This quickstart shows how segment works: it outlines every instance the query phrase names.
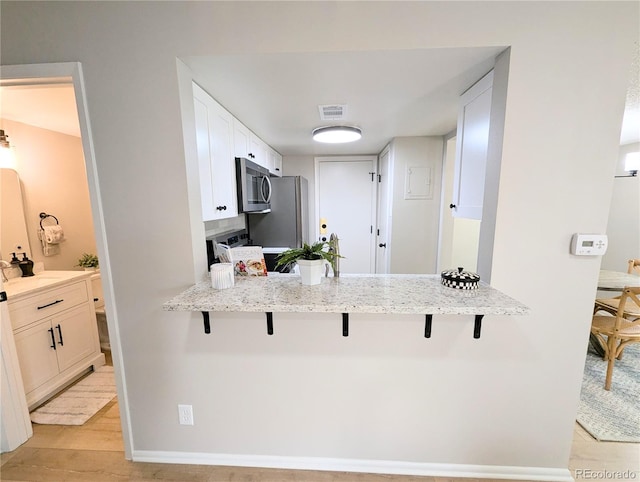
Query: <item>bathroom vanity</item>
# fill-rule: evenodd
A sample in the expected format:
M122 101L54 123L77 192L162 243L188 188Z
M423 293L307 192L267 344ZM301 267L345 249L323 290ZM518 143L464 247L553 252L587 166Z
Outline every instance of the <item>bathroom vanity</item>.
M67 385L92 366L97 367L105 364L105 357L100 348L91 283L91 272L73 271L44 271L31 277L13 278L3 284L8 298L8 306L28 407L33 408Z

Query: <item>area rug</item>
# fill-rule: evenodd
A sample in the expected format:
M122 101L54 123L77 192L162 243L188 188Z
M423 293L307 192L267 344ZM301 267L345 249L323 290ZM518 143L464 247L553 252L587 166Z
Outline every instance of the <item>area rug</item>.
M611 390L605 390L604 386L607 364L590 345L586 359L580 401L577 418L578 423L595 438L600 441L629 442L640 442L640 344L629 344L625 349L621 360L616 360L614 367Z
M113 367L105 365L99 368L30 414L32 422L39 424L77 425L82 425L116 396L116 391Z

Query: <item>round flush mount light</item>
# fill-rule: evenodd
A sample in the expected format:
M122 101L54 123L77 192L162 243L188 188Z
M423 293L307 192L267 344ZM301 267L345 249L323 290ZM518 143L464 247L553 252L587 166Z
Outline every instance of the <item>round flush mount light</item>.
M314 129L312 134L315 141L325 143L343 143L352 142L361 139L361 131L358 127L344 126L327 126L325 127L321 127Z

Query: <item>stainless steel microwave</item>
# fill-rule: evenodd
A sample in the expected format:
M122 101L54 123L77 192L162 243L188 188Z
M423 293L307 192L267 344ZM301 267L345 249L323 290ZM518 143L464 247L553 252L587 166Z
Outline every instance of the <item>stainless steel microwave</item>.
M248 213L254 212L269 212L271 207L271 183L267 169L245 158L235 158L236 164L236 174L238 205L240 211Z

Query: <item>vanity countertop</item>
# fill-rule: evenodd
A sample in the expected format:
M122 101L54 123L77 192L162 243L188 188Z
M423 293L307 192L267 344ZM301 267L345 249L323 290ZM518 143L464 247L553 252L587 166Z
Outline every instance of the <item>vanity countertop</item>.
M98 271L42 271L30 277L26 277L10 278L8 282L4 282L4 289L10 302L74 280L79 280L89 277Z
M482 282L477 290L459 290L442 286L440 275L342 275L338 278L323 278L320 285L306 286L301 284L299 276L271 274L266 277L235 277L235 287L223 290L213 289L209 280L197 284L164 303L163 309L169 311L270 312L380 313L407 314L523 315L530 311L526 306Z

